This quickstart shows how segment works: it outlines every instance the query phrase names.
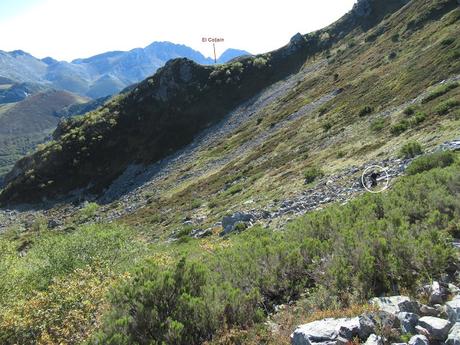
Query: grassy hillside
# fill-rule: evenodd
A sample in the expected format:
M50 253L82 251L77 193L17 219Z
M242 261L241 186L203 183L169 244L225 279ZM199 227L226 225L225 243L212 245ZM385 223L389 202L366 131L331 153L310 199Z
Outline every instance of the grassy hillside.
M29 153L36 148L39 143L43 143L45 138L49 137L59 120L58 112L64 108L73 104L85 102L84 98L69 93L64 91L51 91L39 92L28 97L21 101L14 103L10 103L0 106L0 177L9 171L17 160Z
M213 68L177 59L133 90L107 103L103 108L62 124L56 134L56 140L17 164L1 197L3 202L21 202L59 195L92 182L91 192L102 192L99 198L83 193L77 197L94 201L74 206L65 201L38 211L23 211L13 216L0 212L0 224L12 224L0 236L0 342L7 344L274 344L289 344L289 335L299 323L328 316L354 316L370 309L366 301L375 295L405 293L412 296L420 286L446 274L452 276L459 262L451 242L460 236L460 154L449 152L429 153L442 143L459 137L460 119L460 10L455 0L414 0L402 7L402 1L375 1L367 8L355 10L329 27L303 37L295 36L290 45L272 53ZM220 236L223 218L238 211L269 213L280 209L282 205L303 195L313 195L306 203L319 199L319 209L300 216L294 211L276 219L265 219L256 225L238 224L234 235ZM389 191L379 194L357 192L353 187L367 164L402 166L416 154L403 176L391 180ZM346 197L332 204L323 200L325 190L345 190ZM283 55L297 43L298 53L288 62ZM207 238L192 238L194 230L210 230ZM275 321L279 330L270 326Z
M242 234L221 239L216 237L203 240L184 240L171 244L160 243L148 244L142 236L123 226L103 224L77 227L69 234L46 230L46 224L37 219L32 231L26 234L12 228L1 237L0 286L1 295L0 338L4 344L79 344L90 336L93 344L147 344L151 343L196 344L212 339L211 344L288 344L288 335L271 334L263 321L276 305L295 300L304 312L291 315L289 327L312 316L309 311L317 311L319 316L363 311L368 298L380 293L393 293L400 289L412 294L420 282L436 278L448 271L456 256L450 242L460 229L460 191L459 158L457 154L457 162L448 167L425 171L421 168L397 183L389 193L363 196L345 205L336 205L319 212L309 214L294 221L281 232L256 226ZM86 208L78 215L83 218L95 211ZM17 251L28 253L18 257Z

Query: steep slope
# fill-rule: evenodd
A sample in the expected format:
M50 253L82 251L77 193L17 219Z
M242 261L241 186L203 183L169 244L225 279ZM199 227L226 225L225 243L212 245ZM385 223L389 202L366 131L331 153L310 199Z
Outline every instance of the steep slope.
M51 197L63 195L73 189L88 188L93 192L99 192L124 171L130 163L148 163L159 159L186 144L202 129L220 118L233 107L247 99L266 86L297 70L307 57L328 49L347 34L358 33L389 13L404 5L407 1L387 1L384 6L378 1L369 1L365 12L361 2L346 16L330 27L306 36L296 35L289 45L277 51L258 57L250 57L223 67L200 67L182 59L170 63L153 77L140 84L137 89L106 106L100 112L87 115L86 119L72 124L57 142L51 143L47 149L21 161L7 178L8 184L1 196L3 202L39 200L42 196ZM315 100L321 92L332 92L340 87L328 82L323 87L311 89L315 93L308 99ZM26 171L36 171L41 179L29 178ZM290 96L297 98L297 104L305 102L304 96L299 100L295 95L302 91L297 87L297 92ZM452 9L452 2L446 2L443 7L446 12ZM43 156L57 157L44 162Z
M0 108L0 176L10 169L12 164L27 153L36 148L36 145L43 142L49 136L59 121L58 112L64 108L76 103L82 103L86 99L65 91L49 90L34 94L21 101Z
M50 87L42 84L32 83L17 83L11 82L10 84L6 84L1 85L0 90L0 104L13 103L21 101L31 95L50 89Z
M39 174L40 179L27 179L23 186L32 193L29 200L66 193L76 188L84 188L91 184L91 190L99 191L120 174L130 162L149 162L157 160L187 143L200 131L221 117L232 108L264 87L298 68L303 62L308 51L307 44L300 34L288 46L267 56L256 59L250 58L240 62L217 68L200 66L189 60L184 59L172 60L154 76L139 84L134 91L114 99L97 112L88 114L85 118L72 122L57 141L49 144L46 151L56 159L48 160L52 166L44 162L42 156L38 155L22 160L13 172L7 177L7 181L18 178L31 169ZM43 188L43 182L54 181L48 184ZM68 178L63 178L65 173L69 173ZM37 163L43 166L37 169ZM37 190L37 182L41 187ZM9 194L7 189L3 195ZM20 196L16 191L13 195Z
M61 123L54 135L56 141L18 164L2 197L12 203L57 195L89 181L95 183L89 192L104 189L98 196L79 190L59 203L41 203L0 210L0 325L0 341L6 345L47 343L220 345L239 344L289 345L290 335L298 325L327 317L353 317L365 314L366 325L389 343L404 343L412 336L396 322L382 328L372 320L397 319L368 305L371 297L404 293L421 299L414 305L417 315L436 314L438 323L448 325L446 312L430 304L425 285L437 280L445 290L448 282L460 287L458 255L451 242L460 235L460 154L451 151L460 149L460 9L456 1L413 0L407 3L379 0L360 1L349 14L329 27L303 37L296 35L289 46L267 55L250 57L217 68L199 66L188 60L174 60L156 74L94 112ZM388 189L381 193L365 193L360 175L375 163L385 168L390 178ZM369 333L341 332L346 341L365 343ZM109 184L103 175L110 175L112 163L119 176ZM252 84L255 75L266 78L260 85ZM460 291L450 284L453 296Z

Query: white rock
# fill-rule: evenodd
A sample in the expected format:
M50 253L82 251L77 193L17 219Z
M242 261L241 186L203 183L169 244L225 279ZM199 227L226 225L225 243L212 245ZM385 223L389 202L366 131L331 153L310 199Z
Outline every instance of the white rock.
M460 321L460 298L454 298L454 299L446 303L446 305L447 313L451 322L456 322Z
M383 341L381 337L374 334L371 334L366 341L364 345L383 345Z
M458 322L456 322L449 332L448 337L445 343L447 345L460 345L460 323Z
M434 281L433 282L430 289L431 293L430 292L429 302L431 305L438 304L442 304L443 302L443 297L444 295L441 287L439 283L440 282Z
M340 333L347 333L346 329L353 333L359 331L359 317L354 318L345 318L337 319L329 318L308 323L297 327L291 335L291 343L294 345L309 345L312 343L319 343L336 341Z
M371 304L376 305L379 309L389 313L395 315L400 312L410 312L414 313L418 311L418 306L417 302L411 301L409 297L405 296L392 296L390 297L376 297L370 300Z
M423 334L425 332L419 328L422 328L427 331L431 338L442 341L446 339L451 328L452 324L450 321L443 319L435 317L430 316L426 316L419 319L417 331Z
M399 319L403 333L407 333L414 334L415 332L415 328L418 322L419 318L417 314L405 312L401 312L397 314L397 318Z
M411 337L408 343L408 345L429 345L429 342L427 337L423 335L416 335Z
M449 283L448 286L449 291L451 294L458 295L460 292L460 290L456 285Z

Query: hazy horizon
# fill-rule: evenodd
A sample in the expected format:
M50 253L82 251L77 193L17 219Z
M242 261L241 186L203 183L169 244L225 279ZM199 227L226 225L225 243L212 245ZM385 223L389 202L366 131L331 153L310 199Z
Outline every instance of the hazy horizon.
M282 4L274 3L257 4L241 0L235 0L232 4L225 7L210 0L203 0L193 3L182 0L172 0L165 2L146 0L133 0L129 2L122 0L66 0L4 0L0 5L0 31L10 33L0 38L0 50L8 51L23 50L39 58L50 57L60 60L70 61L79 58L85 58L109 51L126 51L147 46L156 41L167 41L177 44L183 44L201 52L206 57L213 56L212 43L202 43L202 37L213 37L224 38L225 42L216 44L217 56L221 55L228 48L242 49L255 54L270 51L284 45L297 32L306 33L325 27L339 18L351 9L355 0L324 0L319 3L312 1L285 0Z

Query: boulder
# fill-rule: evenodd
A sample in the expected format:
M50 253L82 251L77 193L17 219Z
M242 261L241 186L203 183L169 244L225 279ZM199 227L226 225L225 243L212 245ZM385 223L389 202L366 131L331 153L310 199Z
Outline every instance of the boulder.
M342 343L352 339L354 337L359 335L360 326L359 317L353 318L343 318L337 319L329 318L308 323L297 327L291 335L291 343L294 345L310 345L313 343Z
M460 290L456 285L449 283L448 286L449 293L453 295L457 295L460 294Z
M423 335L415 335L411 337L408 343L408 345L429 345L429 342L427 337Z
M397 314L397 318L399 319L401 327L402 332L405 333L414 334L415 332L415 327L416 327L418 323L419 317L417 314L405 312L401 312Z
M338 328L338 332L339 336L345 339L350 340L354 338L352 337L359 336L361 324L360 323L359 317L354 317L356 318L345 319L339 324Z
M190 232L189 236L193 238L202 238L213 235L212 234L212 229L208 228L209 229L195 229Z
M390 297L376 297L370 300L371 304L375 305L381 310L395 315L400 312L418 313L419 311L418 303L414 301L411 301L409 297L403 296L392 296Z
M447 345L460 345L460 323L458 322L456 322L449 332L447 339L445 343Z
M446 294L444 290L441 286L439 282L435 281L431 284L430 290L429 303L432 305L438 304L442 304L443 303L445 298L446 298Z
M460 320L460 298L454 298L454 299L446 303L446 307L449 320L452 322L459 322Z
M381 337L374 334L371 334L367 339L365 343L365 345L383 345L383 341Z
M376 322L372 315L366 314L362 314L364 315L359 316L359 322L360 326L359 331L359 338L362 339L367 339L371 334L375 333L376 329Z
M432 316L436 317L439 316L439 313L437 309L433 307L425 305L421 305L419 309L419 314L422 316Z
M419 319L416 329L418 333L424 335L426 330L429 335L431 339L442 341L446 339L450 330L452 326L451 322L447 320L435 317L430 316L426 316Z
M255 220L255 216L250 213L241 212L237 212L232 215L227 216L223 217L222 224L223 230L220 235L222 236L225 235L229 234L235 230L237 224L242 223L246 224Z

